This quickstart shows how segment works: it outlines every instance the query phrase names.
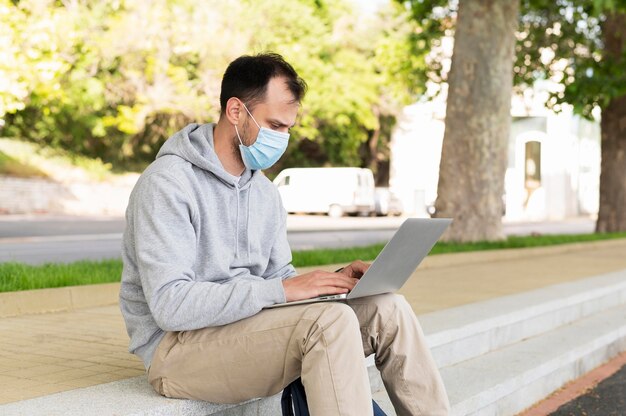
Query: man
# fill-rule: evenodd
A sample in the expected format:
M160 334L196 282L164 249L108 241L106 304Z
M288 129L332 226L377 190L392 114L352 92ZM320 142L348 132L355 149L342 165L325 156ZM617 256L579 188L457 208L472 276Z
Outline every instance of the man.
M149 381L158 393L170 397L199 399L219 403L231 403L276 394L301 375L312 415L372 415L370 387L363 357L373 353L398 415L446 415L449 408L444 388L413 311L402 297L390 294L343 302L326 302L272 309L262 309L275 303L348 292L369 266L358 260L337 273L316 271L296 276L286 235L286 214L274 185L260 171L277 162L287 146L289 130L294 124L307 85L284 59L275 53L240 57L229 65L223 77L220 101L221 113L218 124L191 124L167 140L154 161L140 177L130 198L123 244L124 266L120 296L120 305L131 341L129 350L141 357L148 371Z

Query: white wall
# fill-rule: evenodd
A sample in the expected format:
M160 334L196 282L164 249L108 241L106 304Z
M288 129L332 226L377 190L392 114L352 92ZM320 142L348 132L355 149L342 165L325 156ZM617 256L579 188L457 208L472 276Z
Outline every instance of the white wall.
M571 109L565 108L561 113L556 114L542 107L532 116L514 117L511 128L508 163L505 179L506 213L505 221L524 221L557 220L580 215L596 214L598 209L600 158L600 136L598 122L590 122L573 115ZM444 129L442 110L446 106L441 102L412 104L406 108L392 136L390 189L402 200L407 214L425 216L425 205L435 203L440 159ZM527 204L524 183L525 146L528 141L537 141L541 143L541 187L534 192Z
M434 203L437 193L437 186L444 129L444 122L433 111L433 102L423 104L417 104L406 107L392 136L391 147L390 190L402 201L405 212L412 215L426 217L426 205Z
M43 179L19 178L0 176L0 214L50 213L56 214L95 215L106 215L123 216L133 187L139 175L128 175L127 179L116 183L77 182L67 183L61 183Z

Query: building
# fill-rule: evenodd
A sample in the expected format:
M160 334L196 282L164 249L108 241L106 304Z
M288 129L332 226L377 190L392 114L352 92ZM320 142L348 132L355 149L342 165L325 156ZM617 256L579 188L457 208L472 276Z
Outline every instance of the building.
M599 202L600 153L600 127L597 121L589 121L573 114L572 109L565 105L559 113L546 109L544 104L548 91L540 85L522 96L515 96L512 101L512 123L509 137L508 162L505 178L505 192L503 196L506 205L504 221L530 221L557 220L579 216L597 215ZM444 97L433 101L419 103L406 107L392 136L391 147L390 188L402 201L407 213L419 216L427 216L436 199L440 157L444 132L445 106Z

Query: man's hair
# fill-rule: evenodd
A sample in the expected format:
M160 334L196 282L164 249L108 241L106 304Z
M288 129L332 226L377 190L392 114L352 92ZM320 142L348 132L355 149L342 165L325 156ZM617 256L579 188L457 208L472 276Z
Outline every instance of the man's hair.
M301 102L307 88L306 82L299 76L291 65L285 61L281 55L274 53L265 53L252 56L246 55L240 57L231 62L224 73L221 86L220 100L221 112L225 113L227 101L234 96L243 101L251 111L255 104L261 102L265 97L269 80L275 77L285 77L287 85L294 98L294 102Z

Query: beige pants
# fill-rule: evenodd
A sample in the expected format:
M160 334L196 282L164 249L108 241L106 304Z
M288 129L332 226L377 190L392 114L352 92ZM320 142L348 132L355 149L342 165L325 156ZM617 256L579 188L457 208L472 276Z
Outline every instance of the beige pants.
M253 398L274 395L301 375L311 414L315 416L348 415L363 416L372 414L371 394L368 377L363 358L373 353L386 388L398 415L447 415L449 411L448 400L437 368L428 349L420 326L410 306L402 296L387 294L352 300L347 304L328 302L264 310L254 316L228 325L181 332L168 332L156 350L149 372L149 381L157 392L168 397L197 399L218 403L236 403Z

